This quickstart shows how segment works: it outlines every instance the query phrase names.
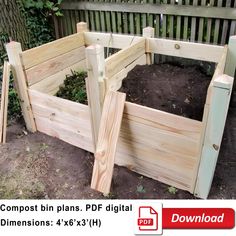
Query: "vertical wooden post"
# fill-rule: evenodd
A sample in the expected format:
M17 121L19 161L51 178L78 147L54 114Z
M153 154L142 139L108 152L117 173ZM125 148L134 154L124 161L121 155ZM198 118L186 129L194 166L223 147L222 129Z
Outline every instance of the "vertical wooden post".
M145 27L147 28L143 28L143 37L146 37L147 38L146 41L146 51L149 51L149 43L148 38L152 38L154 37L154 28L150 27ZM146 63L149 65L154 63L154 55L151 53L147 53L146 56Z
M87 26L87 23L85 22L79 22L79 24L78 22L76 26L77 30L77 33L84 32L88 32L89 30Z
M96 144L98 139L98 134L100 123L104 98L105 94L105 85L104 81L105 73L105 68L104 49L105 48L100 45L92 45L86 48L86 63L88 75L87 82L87 89L88 101L90 109L91 121L93 137L94 145L96 148Z
M32 132L36 132L36 126L31 106L28 93L28 89L27 87L25 74L23 70L23 66L20 57L21 52L22 54L21 44L17 42L11 42L6 45L6 48L10 64L11 64L14 77L21 106L22 112L26 125L27 129Z
M229 40L228 48L228 52L226 61L225 70L225 74L229 75L230 76L234 77L235 73L236 63L236 36L231 36Z
M202 149L200 162L195 189L194 192L195 196L202 198L207 198L210 190L213 178L218 156L225 125L229 104L233 83L233 77L226 75L222 75L215 79L212 85L210 93L210 98L209 111L207 119L205 135Z

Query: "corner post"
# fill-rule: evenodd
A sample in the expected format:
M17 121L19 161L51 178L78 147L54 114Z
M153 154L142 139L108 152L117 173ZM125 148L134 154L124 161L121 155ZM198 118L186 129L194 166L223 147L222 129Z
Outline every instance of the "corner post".
M98 138L98 134L100 123L101 118L102 110L105 94L105 85L104 81L105 75L105 66L104 51L104 47L100 45L92 45L86 48L86 64L87 68L88 76L86 84L87 90L88 100L90 111L92 131L93 137L94 146L96 149L96 145Z
M28 88L26 82L26 78L20 56L21 56L22 51L21 44L17 42L11 42L6 45L6 48L10 64L11 64L12 70L14 77L16 85L22 111L23 116L26 124L27 129L32 132L34 132L37 130L31 106L28 92Z
M216 165L223 134L231 95L233 83L233 77L226 75L221 75L215 79L212 85L210 93L209 104L209 113L206 122L206 128L204 140L202 149L201 154L200 163L194 193L195 196L206 199L210 191L211 186L214 175Z
M154 28L150 27L145 27L147 28L143 28L143 34L142 32L143 37L147 38L146 39L146 44L145 48L146 47L145 51L148 52L149 50L149 38L154 38ZM146 53L146 63L149 65L154 63L154 54L152 53Z
M77 33L84 32L88 32L89 30L87 26L87 23L85 22L80 22L76 24L77 32Z
M228 52L226 61L225 70L225 74L229 75L230 76L234 77L235 73L236 63L236 34L235 36L231 36L229 40L228 48Z

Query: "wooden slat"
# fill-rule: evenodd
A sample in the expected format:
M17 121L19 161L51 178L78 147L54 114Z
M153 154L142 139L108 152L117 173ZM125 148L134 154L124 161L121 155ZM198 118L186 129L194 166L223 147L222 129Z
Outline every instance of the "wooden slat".
M27 50L22 53L22 58L23 64L25 69L28 69L39 64L66 53L70 51L80 47L84 45L83 34L79 33L80 34L76 34L63 38L57 40L43 45L38 47Z
M167 36L167 15L166 17L165 13L161 16L163 17L162 22L162 38L166 38ZM167 2L167 0L163 0L163 3L166 4ZM160 14L162 14L161 12Z
M199 21L198 37L198 42L201 43L203 42L204 26L204 24L205 18L200 18ZM206 0L201 0L201 5L204 6L206 5Z
M178 41L162 39L146 39L149 40L149 44L150 52L155 53L166 55L174 56L193 59L206 61L217 62L219 61L223 52L224 47L218 46L210 45L195 43L191 43L182 41ZM180 49L176 49L175 46L177 43L180 47Z
M98 140L96 147L95 158L93 173L91 184L92 188L104 193L104 194L108 194L110 191L110 189L112 178L115 158L116 148L120 131L121 124L126 94L117 92L109 91L105 98L99 131Z
M206 42L209 43L211 42L212 28L212 18L208 18L207 23L207 27L206 38ZM214 6L214 0L210 0L210 6Z
M189 26L188 27L189 21L189 16L185 16L184 19L184 25L183 32L184 30L183 34L183 38L184 40L188 40L188 36L189 38L188 34ZM189 5L189 0L185 0L185 4L188 5Z
M34 84L63 70L85 59L85 47L83 46L81 47L73 50L61 55L44 62L33 67L27 70L26 71L27 80L29 85L30 86Z
M226 60L225 73L230 76L234 77L235 73L236 63L236 36L231 36L229 40L227 59Z
M117 31L118 33L122 33L122 13L121 12L117 12L117 17L116 15L117 19ZM121 2L121 0L116 0L116 2Z
M86 45L99 44L104 47L106 47L120 49L127 47L135 43L141 39L141 37L137 36L126 35L118 34L105 33L93 32L86 32L85 34L84 32L85 39L85 43Z
M227 43L226 40L228 30L229 26L229 22L228 20L224 20L222 30L221 41L221 45L223 45ZM226 0L226 7L222 9L231 9L233 8L230 8L231 2L231 0Z
M190 190L193 177L192 172L196 164L201 130L201 122L178 116L157 110L130 103L126 102L125 105L124 114L118 146L116 158L116 164L123 165L133 170L150 177L183 189Z
M106 77L110 78L111 77L117 73L130 64L145 53L145 39L141 39L140 42L138 42L127 48L123 49L117 53L115 54L114 54L105 60L106 66L105 64L105 69Z
M123 3L109 2L102 2L98 3L92 2L86 2L78 1L80 2L65 3L67 2L62 3L62 8L71 10L80 9L82 10L99 11L126 12L129 12L131 17L134 13L138 13L159 14L174 15L200 17L209 17L223 19L236 19L236 9L232 8L220 8L204 6L179 5L161 4L155 3L157 4L137 4L139 3L134 4L130 1L124 5ZM187 3L190 0L186 0ZM195 1L196 4L196 0Z
M174 38L174 16L173 15L168 18L170 18L169 21L170 21L169 24L169 29L170 33L169 34L169 38L172 39ZM170 4L174 5L175 4L175 0L170 0Z
M147 14L145 11L142 15L141 13L142 24L142 28L148 27L147 26ZM147 4L147 0L142 0L143 5L146 5ZM141 32L141 29L140 30Z
M234 19L231 23L230 32L230 36L232 36L236 34L236 22ZM236 8L236 1L234 1L234 8Z
M218 44L219 40L219 35L220 23L220 19L216 19L215 22L214 34L214 38L213 40L214 44ZM220 7L222 6L223 0L218 0L217 2L217 6Z
M90 152L94 152L94 149L92 143L92 137L85 137L73 130L69 130L65 128L61 124L51 120L47 118L46 119L38 116L35 116L35 120L37 125L37 130L50 136L57 138L77 147L81 148ZM83 123L81 123L81 125L86 125Z
M211 101L209 108L209 113L206 126L206 130L204 140L204 144L202 149L201 158L199 169L197 177L197 181L196 186L194 192L195 195L201 198L207 198L210 190L214 174L219 152L225 124L227 115L230 98L232 90L233 81L233 77L223 75L215 79L213 83Z
M8 115L8 111L9 91L10 71L10 64L8 62L4 62L4 68L2 80L4 81L5 79L5 87L2 91L2 95L3 93L5 98L4 101L3 113L4 115L2 130L2 143L5 144L6 142L7 124Z
M143 19L143 14L137 13L135 13L135 23L136 29L135 34L137 35L141 35L141 27L142 29L141 22L141 16ZM141 0L135 0L138 2L136 3L141 3Z
M6 45L6 48L9 60L12 70L16 84L16 86L21 106L22 112L26 125L27 129L32 132L36 132L36 128L34 119L30 104L30 102L27 89L25 73L24 73L22 64L20 59L20 55L22 51L20 43L15 42L11 42Z
M7 115L8 109L7 111L8 105L8 97L9 85L10 69L10 65L9 63L5 61L3 67L2 86L1 95L0 114L0 143L5 143L6 141L6 133L7 119Z
M29 94L31 101L32 99L32 104L39 104L39 105L47 107L47 106L53 109L54 109L65 112L72 116L76 117L80 117L86 120L87 118L89 121L89 111L88 106L78 103L73 102L68 100L53 96L49 95L43 93L32 89L28 89Z
M182 27L181 22L181 16L177 16L177 24L176 28L177 26L176 33L176 39L179 40L181 39L181 25ZM184 0L179 0L178 3L178 5L182 5L183 1Z
M127 77L128 72L132 70L136 65L145 65L146 63L146 56L145 54L143 55L137 59L132 63L123 69L118 73L112 77L108 79L107 77L105 81L106 85L106 89L109 90L116 91L120 88L122 84L122 80Z
M86 71L86 63L85 59L67 68L62 70L55 74L46 78L35 84L29 87L40 92L42 92L51 95L55 95L61 85L63 85L65 78L66 80L66 75L70 75L72 74L71 71Z
M196 33L196 17L192 17L191 22L191 32L190 41L194 42L195 41ZM193 6L196 6L194 8L197 6L198 2L198 0L193 0Z

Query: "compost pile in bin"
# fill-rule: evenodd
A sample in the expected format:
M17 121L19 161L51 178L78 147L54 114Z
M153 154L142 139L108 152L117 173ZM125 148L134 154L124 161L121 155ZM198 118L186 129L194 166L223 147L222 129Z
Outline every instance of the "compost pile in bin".
M183 67L170 64L162 64L156 65L150 65L136 66L133 70L129 72L127 76L123 81L122 86L119 91L126 93L126 101L153 108L178 115L201 121L202 119L207 90L212 77L207 75L201 71L201 66L187 66Z
M60 97L69 100L87 105L88 104L86 91L86 87L85 78L87 77L87 73L83 71L78 71L80 72L74 71L73 72L72 70L71 75L66 75L66 78L63 85L61 86L60 86L59 90L56 94L57 97Z

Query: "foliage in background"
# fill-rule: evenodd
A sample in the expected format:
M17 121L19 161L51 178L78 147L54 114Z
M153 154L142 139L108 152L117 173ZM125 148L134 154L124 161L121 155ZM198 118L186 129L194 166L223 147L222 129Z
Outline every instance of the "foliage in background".
M29 48L38 46L53 40L54 38L54 34L52 22L53 22L52 18L55 17L62 16L62 14L60 10L60 5L62 1L62 0L53 1L41 0L22 0L23 5L22 6L22 12L25 14L27 27L29 31L30 37L30 41L28 46Z
M60 9L60 5L62 0L49 1L45 0L17 0L20 9L26 20L26 24L29 35L29 41L26 46L30 48L38 46L48 42L54 40L54 33L52 23L52 17L62 16ZM13 86L13 80L12 75L10 80L9 99L9 106L8 113L10 118L16 118L21 115L21 111L19 102L16 91ZM5 50L0 50L0 96L1 94L1 90L2 72L3 64L4 60L7 60L7 55ZM0 32L0 40L1 46L9 42L9 35L4 32ZM20 30L19 28L14 30Z
M68 75L66 76L66 80L64 81L64 85L60 87L59 91L57 92L56 96L66 99L76 102L87 104L87 98L86 89L85 78L87 77L87 73L83 71L84 72L80 72L72 71L72 75Z

